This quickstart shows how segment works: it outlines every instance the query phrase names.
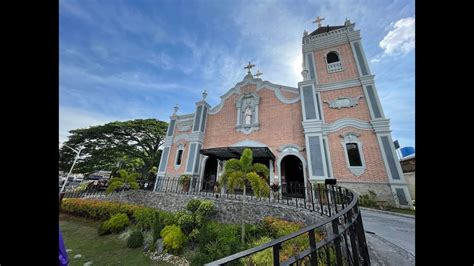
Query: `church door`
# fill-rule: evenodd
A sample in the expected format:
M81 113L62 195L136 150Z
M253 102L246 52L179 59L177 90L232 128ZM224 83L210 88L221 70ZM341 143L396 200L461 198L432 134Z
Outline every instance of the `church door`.
M291 155L287 155L282 159L281 164L282 186L282 192L284 196L293 197L304 197L304 178L303 165L301 161L297 156Z
M205 191L213 191L217 176L217 159L210 157L209 157L206 162L203 178L202 186L202 190Z

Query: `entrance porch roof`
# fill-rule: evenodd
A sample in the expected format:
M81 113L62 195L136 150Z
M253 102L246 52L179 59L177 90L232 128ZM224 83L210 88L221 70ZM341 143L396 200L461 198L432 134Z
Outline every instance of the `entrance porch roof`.
M234 158L239 159L242 153L245 148L249 148L252 150L254 158L265 158L275 160L275 156L268 147L258 147L236 146L230 147L221 147L205 149L201 149L200 153L208 156L223 160Z

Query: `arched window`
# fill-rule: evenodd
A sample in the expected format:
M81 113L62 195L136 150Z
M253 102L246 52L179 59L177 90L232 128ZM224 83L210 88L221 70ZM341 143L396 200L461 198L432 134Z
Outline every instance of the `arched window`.
M338 54L335 52L331 52L327 54L327 62L328 64L338 62L340 61L339 58Z
M360 155L357 143L346 143L346 148L350 166L362 166L361 156Z
M365 172L366 168L362 147L362 143L359 139L359 134L352 132L348 132L340 136L344 139L340 143L343 145L348 168L350 172L357 176L361 175Z
M184 145L182 144L180 144L177 149L176 156L175 164L175 168L179 168L181 166L183 154L184 152Z

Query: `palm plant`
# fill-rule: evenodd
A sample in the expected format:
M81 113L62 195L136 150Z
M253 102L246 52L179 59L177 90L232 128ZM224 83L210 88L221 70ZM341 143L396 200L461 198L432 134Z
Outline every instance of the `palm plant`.
M137 173L129 173L124 169L118 171L119 176L117 177L113 177L110 181L110 183L106 191L108 193L110 193L114 191L121 190L123 193L123 190L128 188L133 189L138 189L139 185L136 179L137 178L139 174ZM122 195L122 193L121 192L120 199Z
M228 187L233 192L236 188L243 189L242 208L241 214L242 226L241 242L244 245L245 237L244 209L246 194L246 188L249 183L256 197L269 196L269 187L268 182L269 170L266 165L259 163L252 164L253 158L252 150L248 148L245 148L239 160L237 159L231 159L226 162L224 168L224 172L222 176L222 184Z

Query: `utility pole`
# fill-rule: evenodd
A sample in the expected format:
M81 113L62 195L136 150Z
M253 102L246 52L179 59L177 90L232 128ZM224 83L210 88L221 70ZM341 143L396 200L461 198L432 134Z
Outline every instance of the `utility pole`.
M61 194L63 192L66 185L68 181L68 179L78 158L79 158L80 152L81 152L83 148L81 148L78 150L75 149L65 144L63 145L76 152L76 156L68 174L66 178L60 191Z

